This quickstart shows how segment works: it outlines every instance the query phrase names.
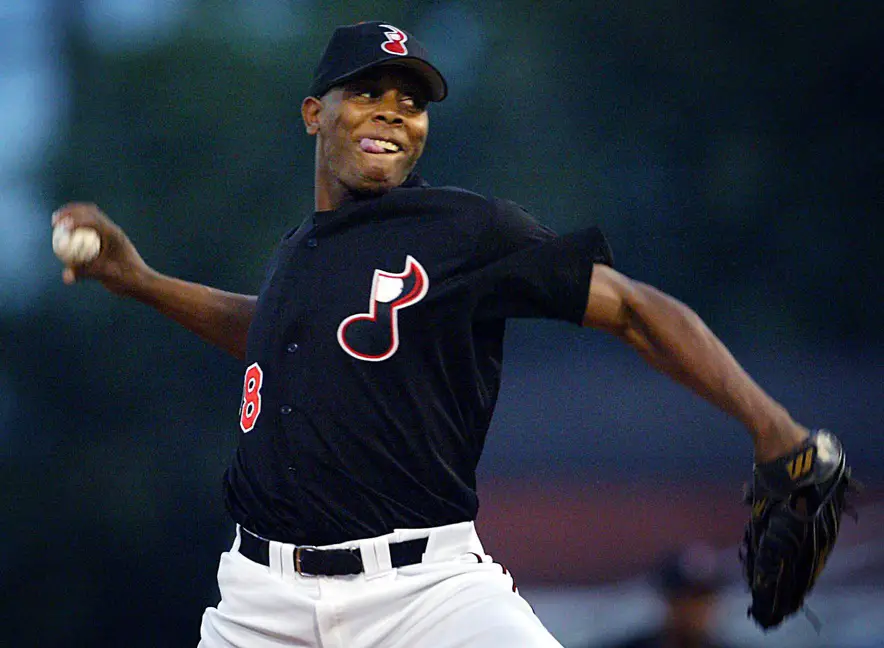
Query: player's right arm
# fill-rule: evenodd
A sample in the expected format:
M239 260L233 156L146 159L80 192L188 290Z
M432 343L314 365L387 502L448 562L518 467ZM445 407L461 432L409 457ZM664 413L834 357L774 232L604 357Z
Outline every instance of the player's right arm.
M786 454L801 444L808 437L808 430L794 421L786 409L761 389L696 313L683 303L649 285L633 280L605 265L595 264L593 270L583 324L612 333L630 345L651 365L742 422L747 428L754 442L756 462L767 461Z
M91 227L97 230L101 238L101 252L95 260L85 265L64 267L63 276L64 283L71 284L82 278L91 278L100 282L110 291L121 296L133 298L150 306L221 349L240 359L245 357L247 334L255 309L257 297L228 292L163 275L146 264L124 232L95 205L86 203L70 203L61 207L52 216L52 226L64 221L68 229Z

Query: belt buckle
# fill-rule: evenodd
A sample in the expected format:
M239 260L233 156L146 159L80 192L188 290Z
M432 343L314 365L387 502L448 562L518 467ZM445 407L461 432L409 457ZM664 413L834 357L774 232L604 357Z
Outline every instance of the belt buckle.
M316 547L308 546L297 546L295 550L295 566L297 574L301 576L305 575L302 571L301 558L303 551L317 551ZM309 573L306 575L310 575Z

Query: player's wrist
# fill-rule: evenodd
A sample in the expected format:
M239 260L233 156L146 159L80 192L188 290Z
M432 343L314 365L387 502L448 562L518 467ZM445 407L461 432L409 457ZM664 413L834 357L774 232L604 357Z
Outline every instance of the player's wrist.
M754 438L754 458L756 463L768 462L786 455L792 452L806 442L810 434L810 430L795 422L788 414L784 417L780 417L757 429Z
M111 291L121 296L132 298L144 302L150 302L158 291L163 276L139 259L140 263L133 264L124 269L115 277L113 281L106 284Z

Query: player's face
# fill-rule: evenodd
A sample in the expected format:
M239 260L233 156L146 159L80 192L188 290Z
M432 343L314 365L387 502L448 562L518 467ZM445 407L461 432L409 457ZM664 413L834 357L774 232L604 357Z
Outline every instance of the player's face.
M317 191L327 196L329 203L325 208L334 208L349 194L386 192L402 183L415 166L424 149L428 132L428 120L426 92L418 77L408 70L390 67L381 67L329 91L320 101L310 97L304 102L303 111L308 132L317 135L316 164Z

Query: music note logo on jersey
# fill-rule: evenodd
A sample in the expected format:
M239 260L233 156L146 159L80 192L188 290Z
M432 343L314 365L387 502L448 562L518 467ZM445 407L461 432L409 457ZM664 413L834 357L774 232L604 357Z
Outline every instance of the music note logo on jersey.
M355 314L344 319L338 327L337 336L338 341L343 350L353 357L365 361L382 361L388 359L397 351L399 344L398 311L413 305L420 301L427 293L429 286L428 275L419 262L409 255L406 259L405 268L401 273L393 273L376 269L373 276L368 312Z

